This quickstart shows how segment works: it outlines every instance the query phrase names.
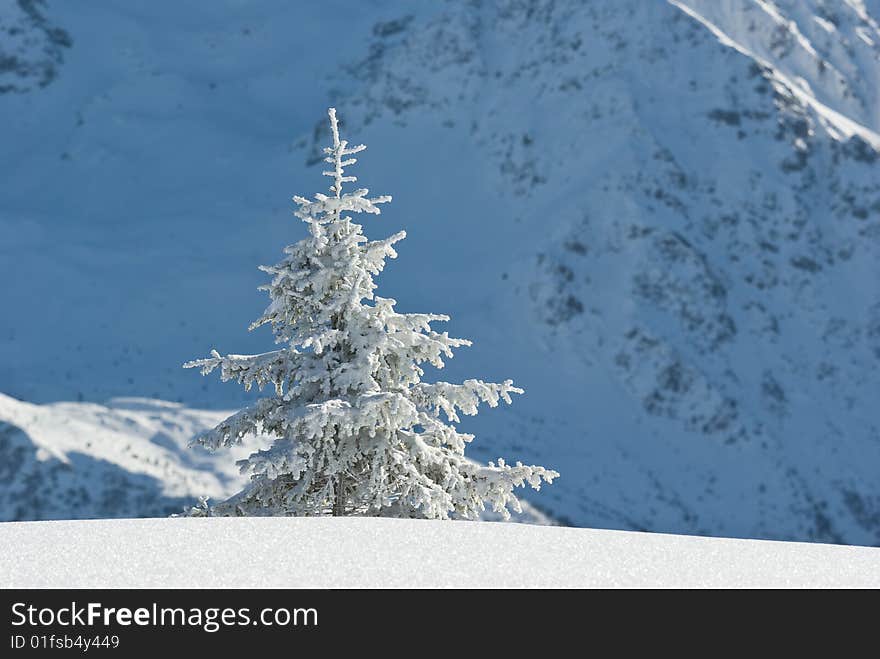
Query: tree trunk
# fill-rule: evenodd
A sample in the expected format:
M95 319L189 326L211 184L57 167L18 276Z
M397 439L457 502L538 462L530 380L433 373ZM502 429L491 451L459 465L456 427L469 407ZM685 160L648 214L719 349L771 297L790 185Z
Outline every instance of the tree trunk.
M344 481L344 475L339 474L336 490L336 494L333 509L333 516L345 516L345 504Z

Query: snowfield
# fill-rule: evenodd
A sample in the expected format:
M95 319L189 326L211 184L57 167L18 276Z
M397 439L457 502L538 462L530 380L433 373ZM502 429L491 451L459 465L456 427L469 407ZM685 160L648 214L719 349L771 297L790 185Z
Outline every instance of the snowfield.
M741 540L483 522L451 522L365 518L182 518L170 519L28 522L0 524L0 587L114 588L135 587L210 588L314 587L319 588L374 587L448 587L471 588L522 587L880 587L880 549L786 542Z

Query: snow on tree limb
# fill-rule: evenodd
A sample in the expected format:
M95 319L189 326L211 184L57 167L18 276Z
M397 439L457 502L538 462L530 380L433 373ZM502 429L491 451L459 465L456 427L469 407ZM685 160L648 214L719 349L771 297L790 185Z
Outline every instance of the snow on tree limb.
M339 197L328 197L320 193L316 194L314 202L299 196L292 197L299 207L294 214L305 221L324 223L329 223L335 221L334 216L338 217L341 212L347 211L359 213L381 214L381 210L376 204L387 203L393 199L388 195L371 198L366 197L369 189L359 189L351 193L347 193Z
M234 379L248 392L256 382L259 389L270 383L274 384L278 395L283 394L283 384L296 364L295 358L298 353L288 350L281 350L255 355L233 355L221 356L216 350L212 350L209 358L191 361L184 364L183 368L199 368L202 375L207 375L217 368L221 369L221 381L225 382Z
M501 384L493 383L486 383L480 380L470 379L461 384L451 384L446 382L426 383L419 383L413 386L412 391L414 399L419 401L422 407L430 409L438 416L442 409L450 422L461 422L455 410L471 416L478 414L478 405L482 402L486 402L491 407L496 407L500 401L511 404L510 393L524 394L523 390L513 386L512 380L508 380Z

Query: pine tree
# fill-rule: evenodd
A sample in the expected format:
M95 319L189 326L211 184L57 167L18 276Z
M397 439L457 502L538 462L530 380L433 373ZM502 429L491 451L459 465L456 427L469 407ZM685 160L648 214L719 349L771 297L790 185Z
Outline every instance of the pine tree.
M457 432L452 424L460 421L459 414L474 415L481 401L493 406L523 392L509 380L499 385L471 379L461 384L421 382L424 363L441 369L454 349L471 343L433 330L430 324L448 320L447 315L403 314L394 311L395 300L376 296L373 278L383 270L385 259L397 257L393 246L406 236L402 231L384 240L370 241L347 213L380 214L379 205L391 201L391 196L368 197L367 188L343 193L343 185L357 180L344 172L365 145L351 147L339 135L335 109L329 109L333 145L324 149L332 178L331 195L316 194L313 201L296 195L296 215L308 225L309 237L284 249L285 257L277 265L261 268L273 279L260 289L268 291L271 303L250 329L269 324L281 349L256 356L221 355L214 349L208 358L185 363L184 368L199 367L204 376L218 368L222 381L235 380L248 389L273 385L274 396L263 398L193 440L211 450L241 442L249 434L264 433L276 439L268 449L258 451L238 464L251 480L242 492L212 508L204 504L192 514L237 515L366 515L426 518L477 518L488 502L496 512L509 519L508 507L521 511L513 489L527 484L538 490L542 480L549 482L559 474L539 466L509 465L501 459L483 466L464 457L465 446L474 436Z

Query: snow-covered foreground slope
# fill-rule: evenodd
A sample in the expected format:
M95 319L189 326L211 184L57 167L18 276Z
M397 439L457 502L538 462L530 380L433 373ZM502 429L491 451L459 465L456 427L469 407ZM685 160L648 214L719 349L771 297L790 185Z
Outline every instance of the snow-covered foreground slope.
M0 587L112 588L125 587L205 588L218 587L246 588L435 587L482 588L515 587L880 587L880 549L810 544L706 538L655 534L491 523L351 518L234 518L41 522L0 524Z
M400 310L450 313L450 334L474 338L474 348L459 353L442 379L511 378L527 391L512 407L470 419L463 429L478 434L474 458L514 457L558 469L563 476L534 501L575 525L870 544L880 544L880 271L880 35L877 0L655 0L504 0L488 2L229 2L206 12L199 3L88 3L48 3L36 19L14 3L4 4L0 19L32 32L33 39L0 42L15 55L16 69L1 72L0 101L0 309L0 391L37 402L145 395L210 407L238 406L238 391L179 370L180 363L209 351L260 352L272 348L268 334L243 331L265 305L256 264L276 262L281 246L303 237L288 200L293 193L310 193L321 179L315 160L327 104L338 106L346 134L370 145L355 172L373 192L394 194L394 203L365 230L374 239L407 229L398 259L379 280L379 293L399 300ZM341 19L346 38L328 49L325 34Z
M31 404L0 394L0 521L168 516L196 504L202 495L219 501L241 490L245 482L234 462L269 444L267 438L255 438L241 446L213 454L199 447L188 448L189 439L226 418L230 412L189 409L179 404L149 399L114 399L105 404L79 403ZM524 501L522 513L513 515L515 523L554 524L551 519ZM499 520L500 516L487 510L483 519Z

